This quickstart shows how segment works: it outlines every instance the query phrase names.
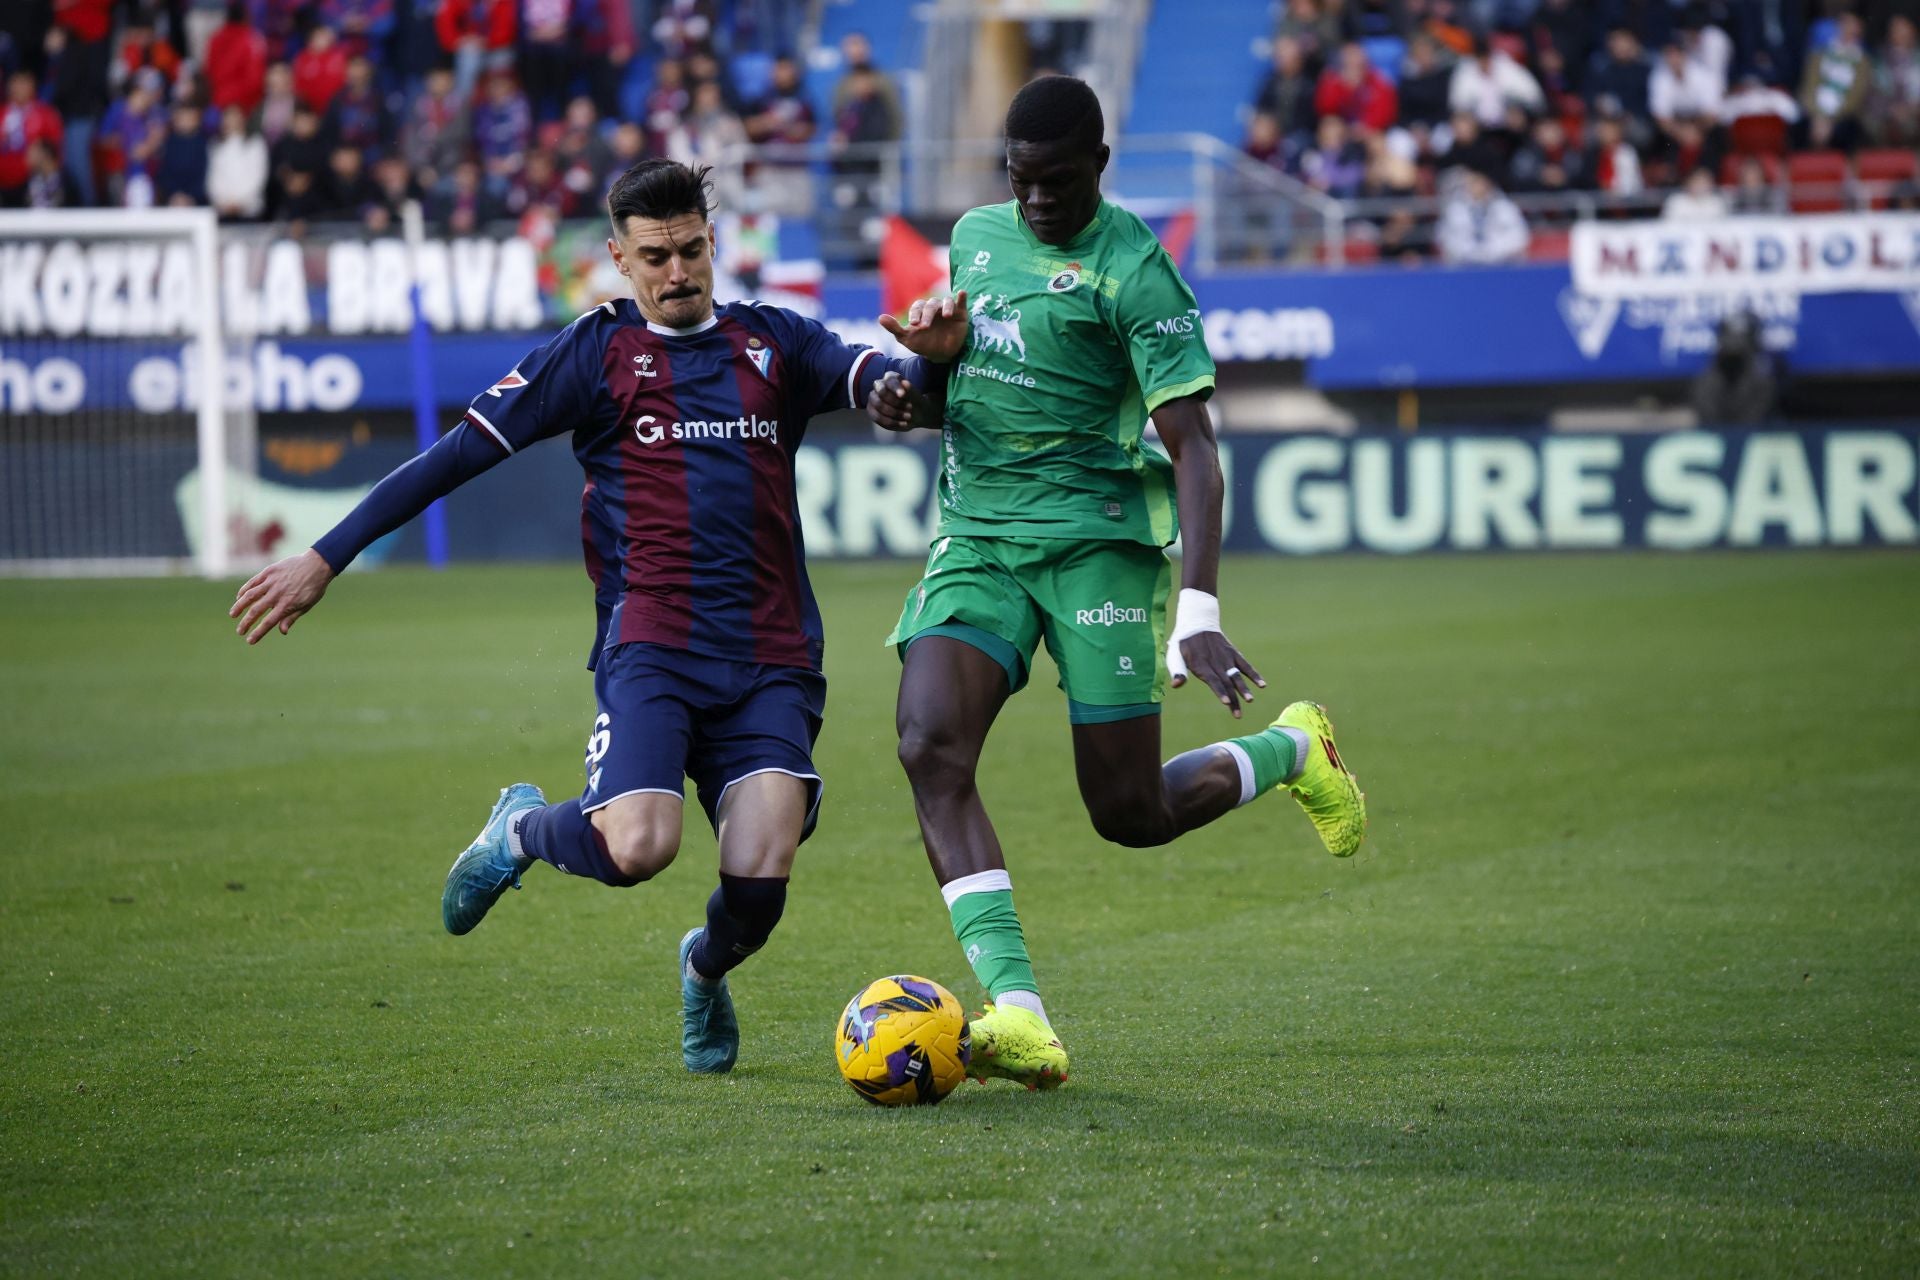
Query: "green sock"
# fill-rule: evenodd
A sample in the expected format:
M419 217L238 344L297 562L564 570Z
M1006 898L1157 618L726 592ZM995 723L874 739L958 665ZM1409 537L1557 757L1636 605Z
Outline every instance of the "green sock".
M1255 734L1230 740L1220 745L1232 748L1238 748L1252 765L1253 781L1252 795L1243 797L1243 803L1267 792L1293 776L1297 769L1298 745L1290 733L1272 727Z
M1027 991L1037 993L1038 989L1010 889L965 892L948 901L952 928L979 983L996 1000L1006 991Z

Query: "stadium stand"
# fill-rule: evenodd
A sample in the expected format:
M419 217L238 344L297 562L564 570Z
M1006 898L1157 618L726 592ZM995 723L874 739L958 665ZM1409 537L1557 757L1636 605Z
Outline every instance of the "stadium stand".
M400 200L419 196L437 224L462 228L539 212L565 219L590 214L613 174L648 153L730 164L727 195L745 209L817 214L871 240L874 214L900 211L901 192L881 189L882 155L909 132L903 85L928 43L917 7L888 0L240 0L19 0L0 17L0 205L55 207L211 202L228 218L391 226ZM1532 258L1559 254L1576 216L1646 217L1727 200L1734 212L1909 207L1920 197L1920 39L1901 5L1824 5L1810 26L1796 7L1718 0L1656 5L1586 0L1216 0L1197 22L1192 7L1165 1L1103 10L1131 23L1137 66L1123 84L1120 135L1208 135L1240 171L1212 197L1337 200L1344 248L1278 231L1302 225L1259 210L1234 216L1247 233L1225 255L1356 262L1426 256L1468 170L1487 175L1529 222ZM1197 196L1178 163L1146 181L1123 146L1115 189L1175 203ZM750 143L810 147L804 158L749 164ZM1059 38L1036 27L1032 59L1044 63ZM1261 170L1298 185L1245 180Z

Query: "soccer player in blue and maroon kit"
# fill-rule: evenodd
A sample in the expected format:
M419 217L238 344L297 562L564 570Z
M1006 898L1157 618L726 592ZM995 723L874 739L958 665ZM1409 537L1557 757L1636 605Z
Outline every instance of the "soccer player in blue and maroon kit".
M312 549L268 567L241 588L231 612L250 643L293 626L359 552L459 485L544 438L568 433L585 472L581 530L599 618L591 658L599 713L588 737L584 794L550 805L530 783L506 787L476 841L453 863L442 900L449 932L466 934L537 859L613 886L633 886L664 870L679 850L684 778L690 775L719 839L720 885L708 902L707 921L680 942L684 1061L692 1072L727 1072L734 1064L739 1036L725 974L765 943L782 913L793 854L813 828L822 789L810 755L823 715L822 624L807 578L795 494L793 456L813 414L864 405L880 380L937 390L946 380L917 357L900 361L845 344L819 324L774 306L712 303L714 241L705 171L662 160L631 168L610 190L611 255L634 295L590 310L474 400L463 421L427 451L392 473Z

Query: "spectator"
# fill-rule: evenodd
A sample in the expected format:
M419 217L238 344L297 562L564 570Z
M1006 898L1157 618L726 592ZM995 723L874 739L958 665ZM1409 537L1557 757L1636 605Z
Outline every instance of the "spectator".
M1543 0L1533 19L1534 44L1543 56L1549 49L1553 52L1557 66L1570 76L1569 90L1578 91L1578 73L1586 64L1591 46L1592 21L1587 0Z
M1739 161L1735 186L1729 209L1735 215L1770 216L1785 214L1787 210L1784 194L1777 185L1769 181L1765 165L1759 156L1748 155Z
M150 68L158 73L164 83L171 84L179 73L181 62L179 54L168 41L156 33L153 16L145 8L135 8L122 29L118 56L115 60L110 75L110 85L121 89L143 70Z
M1310 76L1317 74L1340 40L1340 23L1335 15L1326 11L1320 0L1289 0L1275 31L1275 40L1292 39L1298 44L1307 71Z
M385 234L402 221L405 206L409 200L420 200L424 204L421 187L417 184L404 158L397 152L389 152L375 163L373 173L374 196L364 213L367 229L374 234Z
M270 62L289 61L292 53L297 51L301 18L311 6L311 0L248 0L250 16L255 27L267 42L267 52Z
M53 108L37 98L37 81L32 72L14 71L8 78L6 102L0 108L0 206L17 207L25 203L30 172L29 151L34 142L43 142L58 150L62 141L62 122Z
M1448 180L1449 171L1475 170L1493 177L1497 186L1506 180L1507 164L1505 150L1481 129L1477 118L1470 112L1460 112L1453 117L1448 130L1448 144L1434 162L1443 180Z
M1510 185L1515 191L1551 193L1585 190L1589 185L1584 157L1568 137L1564 123L1557 117L1548 115L1534 122L1529 139L1515 153L1510 164Z
M1585 102L1580 94L1573 74L1554 45L1548 44L1538 52L1534 69L1536 81L1540 84L1545 102L1545 112L1562 117L1585 116Z
M1456 114L1464 112L1474 115L1484 129L1503 128L1509 103L1518 103L1530 113L1538 113L1544 108L1544 96L1538 83L1530 73L1503 50L1494 48L1485 35L1475 38L1472 56L1461 60L1455 67L1450 84L1448 100L1450 108Z
M715 26L710 6L700 0L665 0L651 30L656 44L670 57L676 59L684 58L695 49L708 45L714 36Z
M531 210L543 211L551 218L571 218L580 211L575 195L569 188L552 155L546 148L535 147L527 155L523 169L509 189L503 205L507 214L517 217Z
M744 121L748 138L759 145L800 149L812 140L818 128L815 113L805 94L799 65L792 57L781 57L774 63L769 90ZM811 177L805 157L797 154L766 159L757 167L756 176L762 206L772 212L800 216L812 207Z
M1283 140L1309 137L1315 117L1314 104L1316 84L1307 71L1305 54L1301 42L1293 36L1281 36L1274 41L1271 69L1255 96L1254 105L1256 112L1267 114L1275 120Z
M1593 124L1593 140L1588 149L1586 165L1592 176L1595 189L1616 196L1635 196L1645 189L1638 152L1626 139L1624 123L1617 110L1601 115Z
M1277 169L1287 169L1290 158L1286 153L1279 122L1272 114L1258 110L1253 116L1242 148L1244 153L1260 164Z
M1364 149L1352 139L1347 122L1337 115L1322 116L1317 125L1315 143L1299 155L1298 176L1302 182L1316 190L1336 198L1350 198L1358 195L1366 173L1366 155Z
M1875 145L1913 147L1920 144L1920 55L1916 55L1916 26L1912 19L1902 13L1890 18L1884 47L1874 61L1871 83L1862 117L1869 135Z
M1400 120L1407 125L1425 125L1430 128L1446 121L1450 113L1449 100L1453 71L1452 63L1443 56L1443 48L1430 36L1423 33L1415 36L1408 46L1408 55L1402 70L1398 91Z
M1531 238L1525 219L1516 205L1499 190L1485 173L1469 169L1462 192L1447 202L1440 220L1437 235L1442 258L1450 264L1492 264L1517 261L1525 256Z
M1605 56L1597 62L1587 77L1586 86L1588 103L1599 111L1603 99L1611 100L1620 111L1633 118L1643 118L1647 115L1650 73L1639 38L1631 28L1620 26L1608 32Z
M1684 46L1687 63L1708 73L1723 97L1729 81L1734 51L1734 43L1726 32L1706 21L1703 5L1692 5L1686 10L1680 22L1676 39Z
M83 203L93 204L95 190L93 148L97 123L108 106L109 45L105 35L106 17L102 14L99 25L100 35L86 40L78 30L94 31L93 15L83 6L64 4L55 7L55 20L43 39L46 56L46 100L63 122L65 169L74 177Z
M1727 316L1719 325L1713 359L1697 374L1691 393L1697 417L1702 425L1745 426L1761 425L1772 417L1777 397L1777 383L1759 323L1750 313L1742 312Z
M645 99L644 116L648 137L648 150L656 155L665 155L669 138L691 104L691 91L685 80L684 67L676 60L664 59L655 66L653 84Z
M719 207L738 210L745 207L743 179L743 149L748 139L742 121L726 108L720 86L714 81L703 81L695 88L692 107L669 153L696 166L703 164L713 166Z
M270 148L275 216L284 219L303 219L313 217L331 203L327 145L321 131L321 121L317 112L303 102L295 110L288 133Z
M291 65L283 61L268 65L259 116L260 133L270 147L278 142L291 128L293 117L301 102L293 88L294 83Z
M1366 134L1364 138L1365 171L1360 193L1368 198L1385 199L1400 199L1415 196L1418 183L1418 171L1414 161L1415 151L1411 137L1405 131L1393 130L1386 132Z
M1718 118L1724 98L1723 83L1702 63L1689 61L1685 47L1678 39L1663 47L1660 63L1651 71L1648 88L1649 109L1658 128L1671 139L1678 119L1695 117Z
M345 85L349 60L347 52L332 29L319 25L310 33L306 45L292 62L294 92L299 98L317 114L325 116L334 99Z
M1669 194L1662 206L1662 218L1669 221L1704 221L1724 218L1729 212L1728 203L1719 191L1717 182L1711 170L1705 167L1697 167L1688 172L1681 188Z
M251 23L244 0L229 0L224 21L208 42L205 70L210 103L216 111L235 106L250 113L259 106L264 96L268 60L266 39Z
M207 204L207 182L209 163L209 147L202 125L200 108L190 102L179 102L171 110L171 125L161 146L154 178L156 202L169 205L200 206Z
M473 236L498 216L497 204L488 193L483 170L477 161L468 158L456 165L446 193L436 204L436 221L446 226L451 234L457 237Z
M366 57L377 63L384 60L386 42L396 24L395 0L320 0L318 8L321 23L335 31L348 57Z
M518 63L524 78L525 90L534 119L544 121L557 118L561 113L572 71L572 60L570 23L576 0L521 0L520 21L522 36Z
M631 11L627 0L576 0L577 5L572 47L577 55L573 74L585 77L597 112L604 117L619 113L619 95L637 46Z
M1799 105L1794 98L1778 88L1768 85L1759 74L1750 73L1741 79L1734 91L1722 101L1721 118L1731 126L1741 120L1763 116L1775 117L1790 125L1801 119Z
M1431 234L1421 223L1410 208L1402 207L1390 213L1380 229L1378 244L1381 259L1405 265L1416 265L1431 257L1433 249Z
M879 100L891 125L886 133L889 138L898 136L901 116L899 95L893 81L875 65L870 42L863 32L849 32L841 41L843 68L842 74L833 91L832 100L833 111L836 119L841 116L851 98L856 96Z
M453 61L457 91L463 100L472 100L482 70L489 66L499 69L511 66L517 27L517 11L514 0L442 0L435 21L435 30L442 48Z
M110 199L117 204L142 207L151 203L151 170L166 130L166 117L158 103L162 82L159 73L150 69L135 78L124 97L111 104L101 124L103 159L102 169L108 185ZM129 188L145 189L130 196Z
M330 221L359 221L367 207L378 203L381 195L366 172L362 151L350 145L338 145L332 150L329 160L329 196L312 217Z
M840 95L841 105L837 112L832 137L837 149L870 148L875 144L893 141L899 136L899 121L886 92L886 87L880 74L869 67L852 72L843 83L844 95ZM846 161L844 171L877 174L880 168L880 160L869 151Z
M1336 115L1361 133L1379 133L1392 126L1398 118L1398 98L1393 84L1371 64L1363 47L1355 41L1340 47L1337 65L1328 67L1320 77L1314 103L1318 116Z
M754 143L799 146L810 142L818 128L815 113L805 94L799 65L791 56L782 56L774 61L768 93L753 106L744 124L748 136Z
M270 168L268 144L264 138L250 129L247 114L239 106L228 106L221 113L219 138L210 150L207 174L208 201L223 220L257 221L264 213Z
M711 82L720 88L723 103L729 111L736 115L743 114L744 104L740 102L727 66L709 50L699 49L689 54L684 61L687 82L695 93L700 85Z
M467 151L470 139L469 121L465 102L457 90L453 70L441 65L427 74L423 90L414 101L410 115L410 125L404 139L406 157L424 187L433 188L448 176Z
M531 137L531 118L529 109L510 72L502 70L491 73L486 82L484 99L474 110L473 121L475 146L484 169L490 193L497 198L505 193L508 184L518 173Z
M1712 125L1712 121L1694 117L1681 117L1673 122L1665 157L1673 173L1683 177L1699 167L1716 173L1725 153L1723 132Z
M646 133L637 123L624 121L616 126L609 140L607 160L597 185L600 194L604 196L616 180L633 166L648 158Z
M591 97L581 96L570 101L563 123L563 128L554 148L555 163L562 180L572 195L573 207L582 212L590 210L602 191L600 179L611 163L610 149L601 136L599 116Z
M36 138L28 147L28 176L25 188L25 206L35 209L78 208L84 203L77 182L62 166L58 150L44 138Z
M383 153L394 140L393 116L385 96L376 86L373 62L364 55L355 55L348 61L345 85L335 97L328 114L330 135L339 145L350 145L362 150L372 159Z
M1858 114L1872 78L1862 43L1863 22L1851 12L1840 15L1832 42L1808 58L1799 101L1806 115L1804 142L1816 150L1832 147L1850 151L1859 133Z

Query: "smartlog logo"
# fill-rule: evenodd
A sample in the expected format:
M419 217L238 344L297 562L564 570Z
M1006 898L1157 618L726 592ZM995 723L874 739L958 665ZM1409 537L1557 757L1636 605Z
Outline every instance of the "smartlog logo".
M1076 624L1084 626L1112 626L1133 623L1146 623L1147 611L1143 608L1122 607L1109 600L1097 608L1076 610Z

